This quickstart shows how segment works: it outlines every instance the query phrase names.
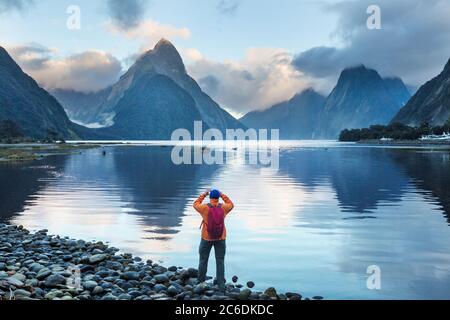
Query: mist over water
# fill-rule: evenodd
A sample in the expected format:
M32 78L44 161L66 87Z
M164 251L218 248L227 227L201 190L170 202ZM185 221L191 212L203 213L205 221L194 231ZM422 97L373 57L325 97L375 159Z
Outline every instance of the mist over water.
M260 290L272 285L283 291L296 291L306 296L321 295L326 298L385 299L450 298L450 187L450 155L448 151L398 148L379 148L323 142L283 142L278 170L242 163L239 152L223 165L174 165L171 161L171 148L158 146L120 146L86 150L79 154L48 157L40 161L20 164L0 164L0 219L34 230L45 228L51 233L89 240L103 240L125 251L150 259L163 261L165 265L197 266L201 219L191 206L198 194L212 186L218 187L234 201L235 209L226 220L228 233L226 264L226 278L239 275L241 283L252 279ZM373 264L381 268L381 290L368 290L366 269ZM215 274L214 261L212 254L209 272Z

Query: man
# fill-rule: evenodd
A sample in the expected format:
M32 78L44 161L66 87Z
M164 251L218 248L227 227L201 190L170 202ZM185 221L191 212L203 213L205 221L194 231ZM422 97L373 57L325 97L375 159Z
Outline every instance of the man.
M207 191L200 195L198 199L194 203L193 207L200 213L203 219L201 227L202 229L202 237L199 249L199 253L200 257L199 262L199 274L198 279L200 283L206 281L206 276L209 257L211 248L214 247L216 262L216 277L219 290L224 291L225 287L225 274L224 261L226 249L226 229L224 223L225 216L233 210L234 206L231 200L224 194L217 190L213 190ZM204 199L209 195L211 203L203 204ZM218 203L221 197L224 203Z

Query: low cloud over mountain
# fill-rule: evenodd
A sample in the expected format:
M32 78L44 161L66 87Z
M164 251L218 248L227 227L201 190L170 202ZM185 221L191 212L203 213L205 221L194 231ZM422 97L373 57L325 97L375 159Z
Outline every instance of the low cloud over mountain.
M120 61L108 53L102 51L96 50L87 51L60 58L56 56L57 51L37 44L28 44L28 45L8 47L9 52L22 68L47 89L57 88L68 89L72 89L85 92L100 90L116 82L122 72L122 67Z
M261 110L269 107L276 103L290 98L300 90L307 87L309 82L302 74L292 66L292 57L290 53L282 49L266 48L253 48L247 50L244 58L239 61L229 61L219 62L210 60L199 55L197 60L188 66L189 71L207 93L220 103L237 114L243 114L256 109Z
M303 52L297 55L293 63L298 69L314 77L323 78L331 77L335 83L336 75L344 68L361 63L371 66L385 76L400 76L408 83L419 85L439 72L447 60L450 49L450 2L446 0L419 0L415 1L407 0L380 0L375 3L381 10L381 30L368 30L366 22L369 16L366 12L368 6L374 4L371 0L343 1L323 6L325 11L338 15L338 24L333 36L344 44L338 47L326 46L319 46Z

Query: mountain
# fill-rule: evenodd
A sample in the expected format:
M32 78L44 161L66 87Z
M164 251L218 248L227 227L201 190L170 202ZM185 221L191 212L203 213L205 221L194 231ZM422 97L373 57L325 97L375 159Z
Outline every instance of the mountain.
M385 85L387 89L391 94L399 102L403 105L405 105L411 97L411 92L412 92L404 83L400 78L396 77L386 77L388 78L384 78Z
M103 134L112 135L120 139L170 139L171 132L175 129L180 128L192 129L194 120L202 120L205 128L216 128L224 132L228 128L245 128L241 123L224 110L206 94L201 89L197 83L188 74L181 57L174 45L167 40L163 39L158 42L154 48L141 55L125 74L112 86L98 93L90 94L82 94L64 91L54 92L73 119L83 123L100 124L105 127L97 131Z
M327 99L322 115L320 117L318 128L315 136L319 138L331 139L335 139L343 129L364 128L376 124L388 124L390 121L406 102L410 95L403 82L397 78L392 78L384 79L374 70L366 68L363 64L359 66L346 69L341 73L337 84Z
M99 119L98 117L99 109L107 98L111 91L111 87L95 92L86 93L73 90L59 89L50 90L50 92L60 103L64 108L69 118L73 121L95 127L96 125L107 124L109 119Z
M419 89L409 101L399 112L392 121L392 123L398 122L412 126L419 126L424 123L428 123L433 126L443 125L450 117L450 58L443 71L436 77L429 81L421 87Z
M190 132L193 132L194 121L201 121L202 117L197 107L194 99L171 79L163 75L158 74L150 76L144 75L135 78L136 83L128 89L123 97L114 108L115 114L113 126L107 128L99 129L100 132L117 137L121 139L138 140L144 139L149 140L161 140L170 139L173 131L180 128L186 129Z
M3 47L0 46L0 121L8 121L15 124L17 128L24 136L37 139L43 139L50 136L68 139L79 139L80 135L85 129L72 123L67 116L63 108L53 96L39 86L31 77L24 73Z
M239 120L249 128L261 129L280 129L280 139L310 139L314 138L314 132L317 126L320 114L324 107L326 98L316 92L312 89L308 89L296 95L291 99L275 105L268 109L263 111L254 111L247 114Z

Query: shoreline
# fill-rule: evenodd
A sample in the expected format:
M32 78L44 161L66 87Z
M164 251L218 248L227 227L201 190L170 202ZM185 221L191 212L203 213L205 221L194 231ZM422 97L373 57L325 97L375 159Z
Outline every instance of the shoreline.
M396 146L404 146L423 147L427 147L434 148L432 147L445 148L450 148L450 141L428 140L393 140L389 141L373 140L362 140L355 143L357 144L367 145Z
M297 293L278 293L272 286L263 292L251 290L256 285L250 281L245 286L237 283L237 277L233 276L232 282L227 282L225 292L220 292L217 286L210 282L197 284L198 271L193 268L186 268L177 266L165 267L150 260L145 261L128 253L120 253L119 249L107 245L102 242L92 242L71 239L67 237L48 235L46 229L32 233L20 226L0 223L0 300L178 300L310 300ZM311 299L321 300L320 295Z
M117 141L72 141L65 143L34 143L0 144L0 163L18 163L39 160L48 156L59 155L65 155L79 153L83 150L91 149L104 148L112 146L119 146L123 147L130 146L135 146L139 145L128 141L119 142ZM363 140L351 143L355 145L376 146L399 147L410 147L415 148L438 149L445 150L450 149L450 141L428 140L394 140L390 141L372 140ZM157 147L168 147L167 141L142 141L142 145ZM348 144L350 142L340 141L334 141L340 144ZM303 140L309 142L314 140ZM282 141L292 141L290 140L279 140ZM322 140L316 140L322 142Z
M29 143L24 144L0 144L0 163L4 162L8 163L32 161L41 159L48 156L55 155L65 155L77 152L81 152L81 150L100 148L102 146L98 144L61 144L55 143L51 144Z

